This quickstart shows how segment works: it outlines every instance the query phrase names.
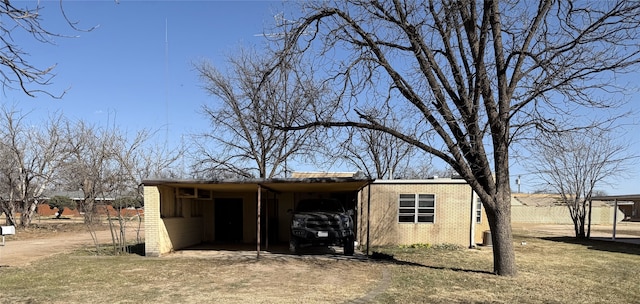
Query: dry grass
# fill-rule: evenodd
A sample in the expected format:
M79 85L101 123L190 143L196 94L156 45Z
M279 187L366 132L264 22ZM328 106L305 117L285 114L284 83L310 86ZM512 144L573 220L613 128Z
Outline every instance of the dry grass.
M6 240L8 241L33 239L61 235L77 233L87 233L88 229L86 225L83 222L82 218L63 218L59 219L51 218L35 219L30 226L26 228L16 227L17 233L14 235L5 236ZM104 222L92 225L92 229L97 230L108 230L109 226Z
M388 247L375 249L394 256L394 260L364 261L332 258L323 255L302 257L283 255L266 256L259 260L243 257L215 257L198 258L174 256L159 258L149 258L133 255L107 257L94 255L87 250L52 257L24 267L0 267L0 303L212 303L342 303L357 300L372 291L382 291L378 296L355 303L624 303L640 303L640 294L637 290L637 284L640 279L640 246L600 241L577 242L570 238L538 238L526 235L517 235L515 241L519 273L517 277L500 277L492 274L492 251L488 246L473 250L442 248L410 248ZM389 287L384 290L377 290L384 272L390 277Z
M637 284L640 277L640 246L602 241L592 241L578 242L574 239L562 237L545 239L528 236L516 236L516 254L519 273L517 277L499 277L492 274L492 253L490 248L452 251L384 248L383 251L394 256L397 261L391 266L394 279L391 288L383 295L376 299L381 303L640 303L640 294L637 290ZM527 245L520 245L523 240Z
M376 284L381 275L380 266L373 263L354 260L343 260L320 257L301 258L282 256L264 257L260 260L241 258L147 258L133 255L110 257L87 255L77 251L72 255L60 255L23 268L0 268L2 283L0 294L0 303L221 303L337 303L363 296L371 286Z

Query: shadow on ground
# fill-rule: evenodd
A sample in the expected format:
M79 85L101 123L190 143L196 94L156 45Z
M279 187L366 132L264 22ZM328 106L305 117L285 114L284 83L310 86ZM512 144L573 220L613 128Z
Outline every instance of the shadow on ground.
M288 245L289 244L280 243L267 246L262 246L260 250L265 253L288 255L317 255L321 256L330 255L343 255L343 251L342 248L333 246L312 246L299 248L298 253L294 254L290 253ZM230 243L203 243L191 247L180 249L180 251L213 251L236 252L256 251L256 244Z
M640 242L640 239L627 239L614 241L610 239L597 238L587 239L578 239L574 237L543 237L540 239L571 244L583 245L589 249L610 252L640 255L640 245L632 242Z
M132 254L136 254L141 256L145 256L145 243L137 243L139 244L128 245L126 249L127 252Z
M426 265L418 263L406 261L398 260L392 255L377 252L373 252L369 259L383 263L398 265L405 265L410 266L427 268L437 270L449 270L457 272L474 273L485 274L489 274L493 275L494 273L487 271L470 269L456 268L436 266Z
M422 267L437 270L448 270L458 272L489 274L493 275L493 273L488 271L469 269L444 267L427 265L413 262L399 260L390 255L378 252L373 252L370 256L366 256L364 253L357 251L351 256L347 256L343 255L342 248L330 246L309 247L301 248L298 253L294 254L289 252L288 245L280 244L275 244L262 249L260 257L266 257L273 260L300 259L307 260L345 260L409 266L418 267ZM173 257L192 257L237 260L252 260L256 259L256 249L255 245L240 244L199 244L194 246L178 250L170 255Z

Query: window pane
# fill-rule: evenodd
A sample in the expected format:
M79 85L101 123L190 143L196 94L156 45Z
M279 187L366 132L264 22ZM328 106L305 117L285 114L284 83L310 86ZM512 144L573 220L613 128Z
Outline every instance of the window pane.
M435 196L432 194L420 194L419 197L419 207L434 207L435 203Z
M401 215L400 217L399 215L399 222L408 222L413 223L414 221L414 217L413 215L409 216L405 215Z
M418 222L430 222L430 223L434 222L434 216L432 215L419 215L418 218Z
M400 203L400 207L409 207L413 208L415 205L415 201L411 200L413 201L402 201L401 199Z
M432 214L434 213L434 209L432 208L420 208L422 209L418 209L418 213L423 213Z
M419 207L434 207L435 202L431 200L432 201L419 201Z
M419 194L419 200L433 200L435 199L435 195L433 194Z
M413 194L401 194L399 195L400 199L401 200L415 200L415 195Z
M399 209L399 213L406 214L413 214L415 213L415 209L411 208L412 209Z

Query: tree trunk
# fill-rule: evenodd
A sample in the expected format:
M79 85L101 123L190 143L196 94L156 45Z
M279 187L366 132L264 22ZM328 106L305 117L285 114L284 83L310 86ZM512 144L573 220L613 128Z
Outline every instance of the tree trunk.
M14 226L18 226L17 225L15 218L15 208L12 202L10 201L8 202L2 202L2 211L4 212L5 216L5 221L6 225Z
M577 236L578 239L584 239L586 236L584 227L584 223L581 223L579 227L579 232Z
M577 239L581 239L585 237L584 223L580 216L576 215L576 217L572 217L572 220L574 224L574 230L575 236Z
M574 207L568 207L570 208L572 220L574 224L574 229L576 239L582 239L586 238L585 225L586 211L586 207L585 203L574 203Z
M92 198L85 198L84 202L82 203L84 211L84 223L87 224L93 224L94 218L93 216L95 212L95 200Z
M497 208L491 211L486 208L487 216L489 221L492 239L494 264L494 271L497 275L514 276L517 274L514 247L513 247L511 223L511 211L510 206L503 208ZM498 202L498 204L502 204L504 207L504 202Z
M23 205L24 207L21 214L21 227L28 227L31 223L37 206L37 202L35 199L34 201L25 203Z

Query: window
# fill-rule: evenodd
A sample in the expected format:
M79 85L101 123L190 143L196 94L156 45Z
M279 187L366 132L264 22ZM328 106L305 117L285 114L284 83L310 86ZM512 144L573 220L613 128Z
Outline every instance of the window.
M434 223L435 217L435 194L399 194L399 206L398 221L401 223Z
M482 201L478 198L477 197L476 204L476 223L480 224L482 221Z
M177 197L182 198L192 198L196 197L196 189L194 188L190 188L182 187L177 189Z

